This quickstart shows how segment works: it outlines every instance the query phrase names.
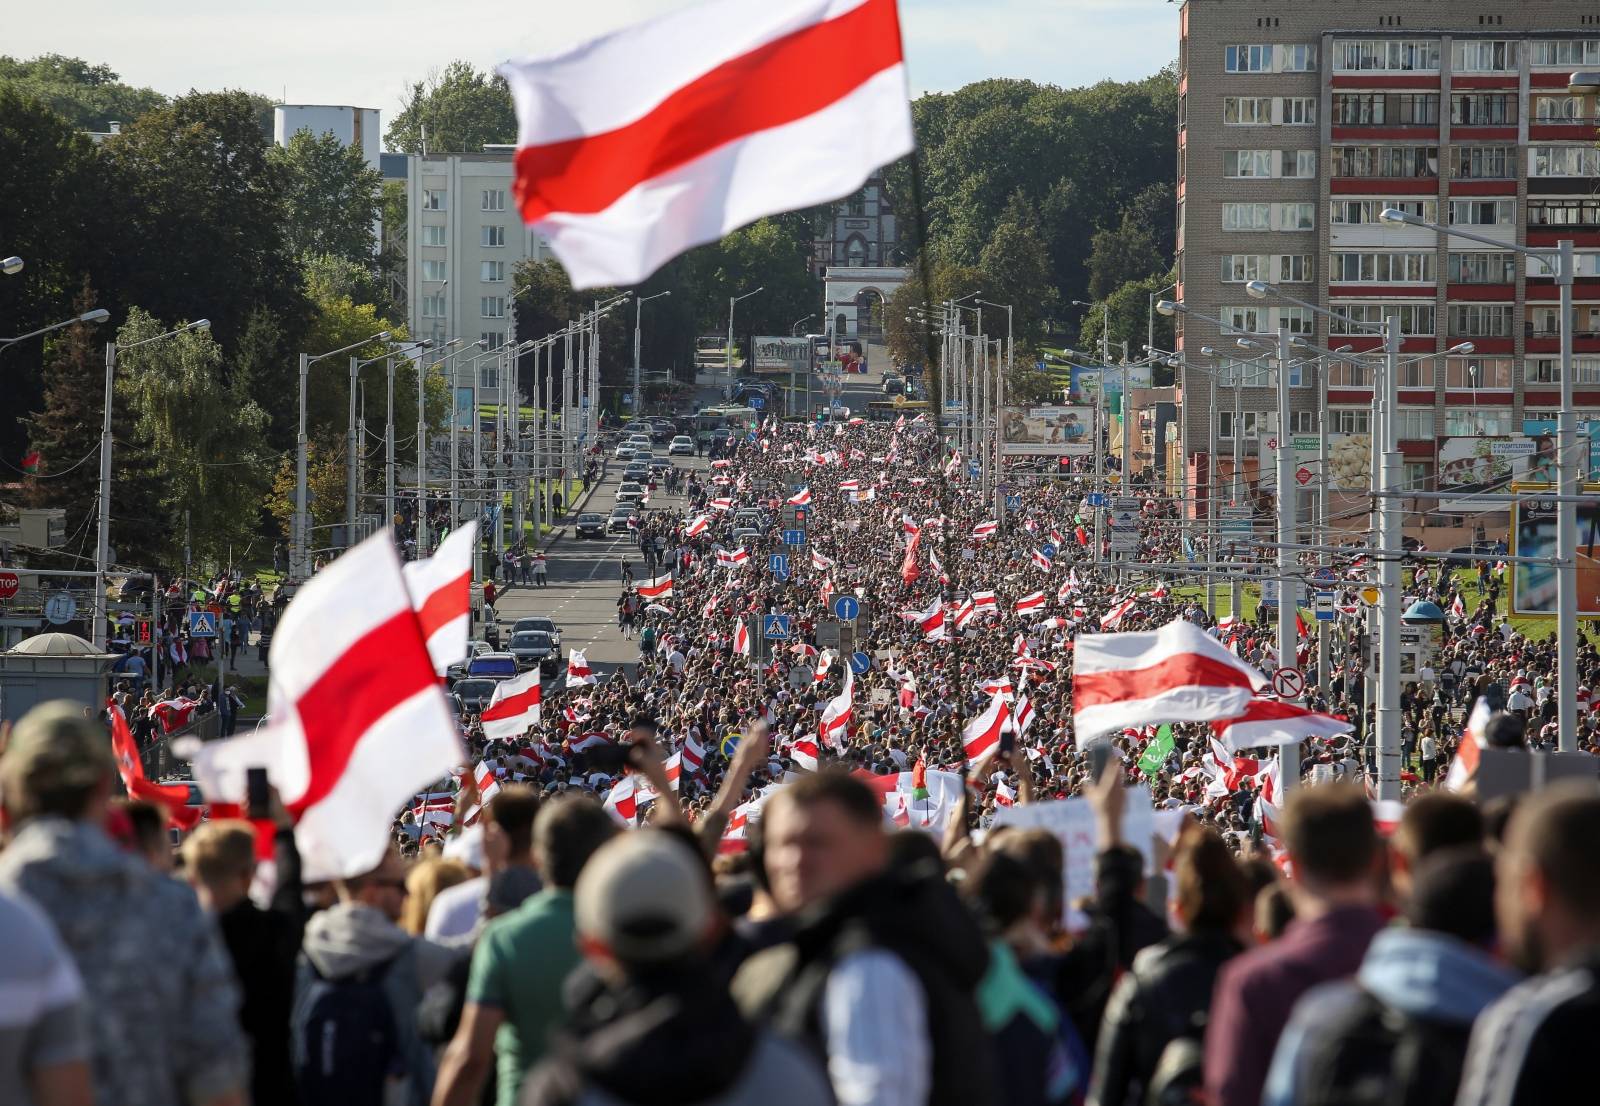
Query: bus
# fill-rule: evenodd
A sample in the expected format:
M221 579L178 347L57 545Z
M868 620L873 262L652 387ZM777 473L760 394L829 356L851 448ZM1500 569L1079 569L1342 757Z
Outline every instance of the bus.
M697 437L707 434L712 430L725 428L738 432L747 432L755 428L762 421L763 413L744 406L719 406L703 408L694 416L692 433Z
M890 400L874 400L867 403L865 417L871 422L886 422L891 421L903 415L909 421L928 411L927 401L907 401L901 396L897 396Z

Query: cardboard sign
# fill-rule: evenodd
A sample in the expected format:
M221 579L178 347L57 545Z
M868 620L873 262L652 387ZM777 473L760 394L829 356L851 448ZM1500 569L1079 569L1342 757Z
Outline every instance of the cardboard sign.
M1064 921L1070 929L1084 929L1088 920L1070 904L1094 893L1095 858L1101 846L1097 839L1094 810L1086 797L1072 798L1005 807L998 809L992 825L995 829L1004 826L1049 830L1061 841L1065 854ZM1154 862L1151 846L1154 831L1153 807L1148 787L1128 787L1121 829L1123 842L1137 848L1143 857L1146 871L1150 871Z

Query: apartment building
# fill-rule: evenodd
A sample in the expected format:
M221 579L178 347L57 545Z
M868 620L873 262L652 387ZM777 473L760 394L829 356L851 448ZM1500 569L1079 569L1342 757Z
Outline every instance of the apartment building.
M1381 345L1376 336L1289 303L1248 297L1245 283L1265 279L1300 299L1369 323L1398 311L1404 336L1398 419L1407 487L1448 490L1473 472L1461 461L1489 454L1482 440L1538 432L1552 426L1559 390L1557 289L1547 269L1512 252L1377 220L1388 206L1508 243L1538 247L1573 238L1577 251L1574 385L1581 420L1600 417L1600 171L1596 97L1569 95L1570 74L1600 68L1600 7L1592 0L1467 0L1421 7L1377 0L1186 0L1181 10L1178 214L1179 294L1187 306L1227 325L1180 317L1178 342L1186 357L1181 445L1187 481L1203 511L1214 428L1221 502L1227 502L1237 441L1242 481L1271 480L1274 454L1262 445L1277 438L1275 377L1236 342L1242 332L1273 333L1281 326L1320 345L1368 351ZM1291 436L1327 433L1352 493L1362 484L1372 382L1363 368L1334 364L1327 368L1328 426L1320 425L1321 366L1291 370ZM1445 355L1462 341L1474 343L1471 356Z
M491 148L481 153L407 156L407 281L410 332L417 337L482 339L493 349L507 341L512 329L512 292L515 267L525 259L541 260L552 256L547 242L525 226L512 200L512 150Z

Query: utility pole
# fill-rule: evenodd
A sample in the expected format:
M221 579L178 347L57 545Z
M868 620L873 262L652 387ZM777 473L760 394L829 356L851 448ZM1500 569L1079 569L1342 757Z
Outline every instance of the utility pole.
M386 401L384 523L385 527L393 525L395 513L395 427L394 416L395 360L392 354L386 358Z
M1398 552L1402 547L1401 503L1395 494L1401 486L1401 457L1396 439L1398 370L1401 336L1399 315L1391 313L1384 318L1383 331L1385 360L1382 390L1382 464L1378 474L1380 527L1379 544L1379 609L1381 661L1378 647L1371 651L1379 672L1376 720L1376 745L1378 757L1378 799L1401 799L1402 725L1400 702L1401 565Z
M360 478L357 463L359 452L359 435L357 405L360 358L353 352L349 359L349 385L346 445L347 458L346 471L345 548L355 545L355 525L358 508L357 493Z
M1294 597L1296 555L1293 549L1296 517L1293 473L1294 453L1288 434L1290 414L1289 383L1289 331L1280 325L1276 349L1278 424L1276 475L1278 598L1277 621L1278 667L1294 667L1297 655L1298 635ZM1300 745L1296 742L1280 746L1280 775L1286 791L1291 790L1299 783Z

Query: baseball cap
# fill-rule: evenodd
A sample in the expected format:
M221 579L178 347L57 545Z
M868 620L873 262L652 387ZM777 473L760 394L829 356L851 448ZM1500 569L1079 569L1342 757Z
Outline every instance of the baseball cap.
M711 895L703 865L683 843L659 831L643 830L617 836L597 850L582 870L575 888L575 920L578 933L599 943L624 963L647 963L667 961L688 954L700 941L712 919Z
M50 790L93 787L115 769L108 732L98 718L85 716L85 705L68 700L52 700L35 706L16 723L0 764L0 788L18 795Z

